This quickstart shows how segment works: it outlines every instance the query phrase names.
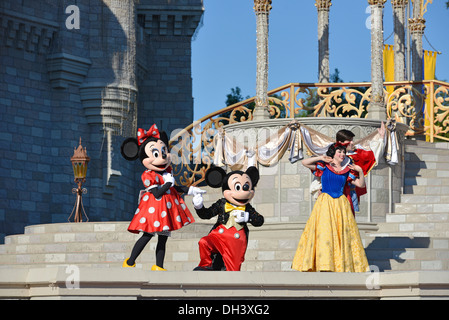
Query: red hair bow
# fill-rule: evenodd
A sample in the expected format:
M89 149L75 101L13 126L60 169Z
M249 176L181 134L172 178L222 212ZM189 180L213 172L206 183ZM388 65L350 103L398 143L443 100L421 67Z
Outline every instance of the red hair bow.
M338 140L335 144L335 147L339 147L341 146L346 148L349 144L349 142L344 143L339 141Z
M158 139L160 138L160 134L156 124L153 124L151 128L147 130L146 130L139 128L138 131L137 135L138 145L140 146L147 138L154 137Z

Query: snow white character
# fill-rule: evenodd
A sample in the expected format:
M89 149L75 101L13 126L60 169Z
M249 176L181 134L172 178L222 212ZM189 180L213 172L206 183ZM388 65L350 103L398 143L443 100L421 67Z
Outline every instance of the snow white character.
M321 176L322 192L318 197L300 239L297 250L292 263L292 269L305 272L309 271L340 272L365 272L369 270L369 266L356 222L348 199L344 194L345 185L351 184L361 188L365 186L365 181L362 167L351 164L341 166L346 156L346 147L339 143L331 144L325 156L314 157L303 160L302 164L307 168L311 169L314 175Z

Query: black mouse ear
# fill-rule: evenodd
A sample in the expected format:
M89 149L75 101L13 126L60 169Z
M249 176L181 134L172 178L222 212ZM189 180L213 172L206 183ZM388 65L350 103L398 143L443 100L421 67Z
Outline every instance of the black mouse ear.
M252 182L254 188L256 186L258 182L260 177L258 169L254 166L252 166L248 168L245 173L249 176Z
M212 167L206 172L205 179L207 185L213 188L218 188L222 186L223 181L226 176L226 171L219 167Z
M133 138L126 138L128 139L124 140L121 146L121 153L124 158L129 161L132 161L137 159L138 158L138 154L139 148L137 139Z
M165 131L161 131L160 134L160 140L164 142L166 145L168 149L169 146L169 141L167 133Z

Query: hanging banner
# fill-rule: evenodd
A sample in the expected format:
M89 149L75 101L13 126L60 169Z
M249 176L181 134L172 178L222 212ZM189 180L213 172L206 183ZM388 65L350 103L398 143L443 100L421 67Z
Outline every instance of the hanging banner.
M391 82L395 81L394 76L394 52L393 45L384 45L383 56L383 63L385 82ZM394 91L394 86L387 86L386 89L389 95L390 94Z
M424 50L423 58L424 74L424 80L435 80L436 62L437 52ZM431 96L427 95L425 105L425 127L430 128L430 111L434 106L430 106L430 97ZM430 136L426 134L426 141L430 141ZM427 131L431 131L428 128ZM430 92L430 90L427 91Z

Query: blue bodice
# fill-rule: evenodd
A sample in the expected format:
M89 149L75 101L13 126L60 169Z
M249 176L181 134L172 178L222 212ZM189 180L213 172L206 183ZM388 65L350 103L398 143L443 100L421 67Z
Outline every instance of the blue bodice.
M344 170L340 173L336 173L331 169L322 163L317 163L317 168L316 172L321 172L315 175L321 176L322 192L329 194L333 198L339 198L343 193L346 183L356 178L349 170Z

